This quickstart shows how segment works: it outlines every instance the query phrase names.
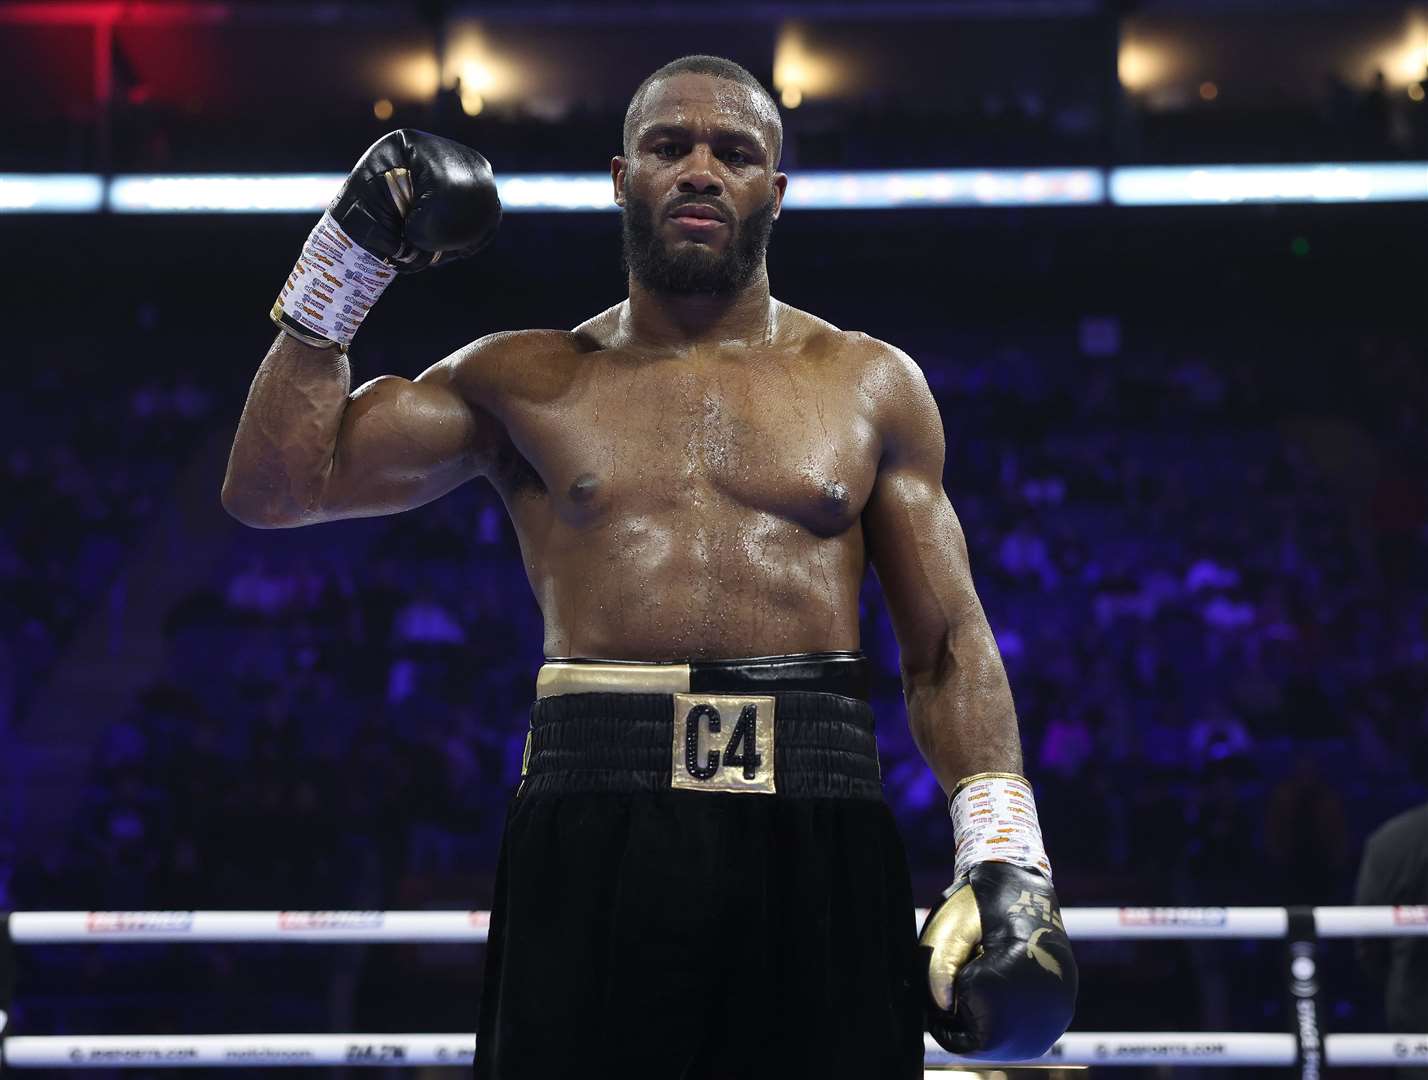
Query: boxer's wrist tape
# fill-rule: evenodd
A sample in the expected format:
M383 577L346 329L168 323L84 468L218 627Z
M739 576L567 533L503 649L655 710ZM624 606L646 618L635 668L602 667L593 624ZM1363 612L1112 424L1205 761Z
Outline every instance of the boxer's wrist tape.
M1051 868L1045 852L1031 787L1024 777L1009 773L981 773L968 777L959 783L949 802L956 847L954 879L962 880L974 864L989 861L1006 862L1041 872L1050 880Z
M348 346L369 309L395 277L395 269L356 244L329 214L325 212L306 240L294 269L283 286L270 314L282 329L309 344Z

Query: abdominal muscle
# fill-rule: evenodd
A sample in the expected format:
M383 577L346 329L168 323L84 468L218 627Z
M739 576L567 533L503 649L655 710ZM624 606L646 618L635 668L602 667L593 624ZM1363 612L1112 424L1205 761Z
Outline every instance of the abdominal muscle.
M644 661L758 656L858 649L858 591L865 564L860 523L832 537L821 537L784 517L740 507L718 515L690 514L631 516L581 529L551 527L544 552L526 562L545 619L545 655Z

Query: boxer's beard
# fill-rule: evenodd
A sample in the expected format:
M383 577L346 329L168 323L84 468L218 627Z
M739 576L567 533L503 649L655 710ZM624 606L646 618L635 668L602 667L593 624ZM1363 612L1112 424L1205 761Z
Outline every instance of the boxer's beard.
M641 285L652 292L678 295L699 294L730 295L747 285L763 262L771 232L775 204L772 197L743 221L728 222L734 236L721 254L705 245L687 241L672 251L656 227L653 207L649 202L627 195L622 224L623 253L625 264Z

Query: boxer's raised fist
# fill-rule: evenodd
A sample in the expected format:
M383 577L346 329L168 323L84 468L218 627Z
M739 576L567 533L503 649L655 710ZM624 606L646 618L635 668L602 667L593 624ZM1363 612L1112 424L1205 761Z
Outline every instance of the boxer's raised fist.
M479 152L455 141L406 127L384 135L361 156L327 211L351 240L404 273L476 253L493 238L500 220L501 208L490 164Z
M1032 1059L1043 1055L1068 1028L1074 1009L1078 982L1077 969L1051 883L1042 874L1009 863L991 861L974 864L964 880L957 882L929 914L919 940L928 968L928 1030L943 1049L963 1056L1007 1061Z

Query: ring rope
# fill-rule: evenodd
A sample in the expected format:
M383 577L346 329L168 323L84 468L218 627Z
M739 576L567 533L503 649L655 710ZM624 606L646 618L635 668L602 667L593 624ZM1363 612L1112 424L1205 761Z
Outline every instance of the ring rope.
M490 913L486 911L44 911L14 912L8 917L11 940L24 944L55 944L89 942L269 942L354 943L485 942L489 933ZM1275 907L1085 907L1062 909L1067 932L1075 940L1231 938L1283 939L1288 936L1291 909ZM1428 936L1428 905L1315 907L1311 909L1316 934L1319 938ZM919 924L926 915L926 909L916 910Z
M14 1036L4 1043L4 1065L11 1068L218 1067L305 1066L413 1066L470 1065L474 1058L474 1034L254 1034L250 1035ZM1208 1033L1074 1032L1064 1035L1037 1064L1121 1066L1170 1065L1224 1066L1293 1066L1297 1047L1293 1036L1286 1033L1212 1032ZM1428 1034L1331 1034L1324 1039L1328 1065L1385 1066L1428 1062ZM971 1065L982 1068L1016 1063L966 1059L944 1052L929 1037L925 1065Z
M90 942L235 942L380 943L478 943L487 941L491 913L484 911L332 911L57 911L13 912L9 919L9 934L16 944L64 944Z
M1396 1065L1428 1062L1428 1034L1319 1034L1315 1015L1312 944L1303 938L1428 936L1428 904L1415 906L1284 908L1254 907L1160 907L1070 908L1063 911L1069 934L1078 939L1296 938L1291 991L1308 1010L1311 1032L1217 1033L1067 1032L1038 1063L1062 1065L1221 1065L1288 1066L1319 1061L1331 1065ZM489 911L37 911L11 913L3 937L16 944L206 942L483 942L490 931ZM474 1059L475 1035L291 1035L12 1036L0 1042L0 1061L11 1068L212 1067L371 1065L469 1065ZM961 1059L927 1040L925 1064L989 1066L995 1062Z

